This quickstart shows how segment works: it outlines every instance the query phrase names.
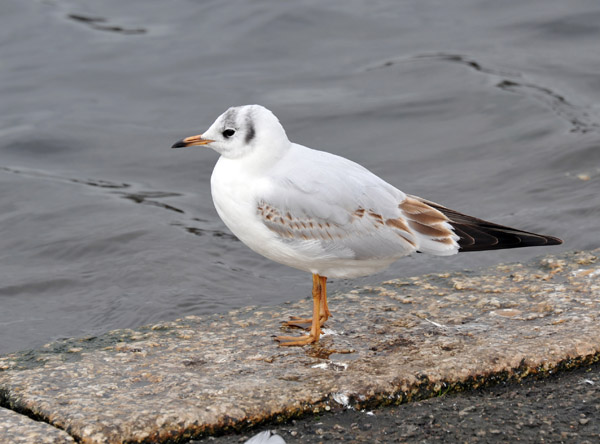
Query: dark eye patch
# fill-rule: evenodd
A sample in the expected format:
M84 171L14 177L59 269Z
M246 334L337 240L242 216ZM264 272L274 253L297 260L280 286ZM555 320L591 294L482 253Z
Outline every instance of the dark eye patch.
M254 138L256 134L254 126L250 120L248 123L246 134L245 141L247 144L251 142Z

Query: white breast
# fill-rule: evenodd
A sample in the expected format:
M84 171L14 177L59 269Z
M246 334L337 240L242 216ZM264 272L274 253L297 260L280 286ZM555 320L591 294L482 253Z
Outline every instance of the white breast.
M263 186L264 178L249 173L242 168L242 163L234 161L221 157L214 168L211 178L211 191L214 204L219 216L234 235L250 248L256 252L274 261L296 268L308 271L307 265L312 259L302 257L290 246L282 242L263 223L257 215L257 196Z
M257 179L247 175L237 163L221 157L214 168L211 178L211 191L214 204L219 215L228 228L242 241L247 244L256 233L262 231L262 226L256 218L256 208L255 191Z

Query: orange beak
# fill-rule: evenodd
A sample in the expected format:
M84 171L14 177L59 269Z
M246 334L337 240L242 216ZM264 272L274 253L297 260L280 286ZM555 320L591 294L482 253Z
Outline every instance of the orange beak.
M215 141L208 139L203 139L201 135L197 135L182 139L173 144L171 148L178 148L194 146L199 145L205 145Z

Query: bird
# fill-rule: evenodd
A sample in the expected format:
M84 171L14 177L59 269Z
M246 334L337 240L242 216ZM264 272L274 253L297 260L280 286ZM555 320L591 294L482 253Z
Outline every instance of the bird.
M275 336L280 346L301 346L317 343L322 332L321 328L331 315L327 300L327 278L354 278L382 271L400 258L417 252L440 256L448 256L464 252L562 244L560 239L504 226L460 213L436 203L401 191L359 164L338 155L310 148L291 142L278 118L268 109L260 105L230 107L202 134L184 138L173 144L172 148L199 146L210 148L220 154L210 178L212 198L218 215L235 236L251 249L268 259L312 274L312 317L293 317L283 325L308 329L308 334L300 336Z

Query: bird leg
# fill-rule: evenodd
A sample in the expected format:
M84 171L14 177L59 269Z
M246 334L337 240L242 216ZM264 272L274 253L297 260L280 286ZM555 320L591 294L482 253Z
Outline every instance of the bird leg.
M315 285L319 285L321 297L319 323L321 328L331 315L329 309L328 310L326 285L327 277L318 275L318 281L315 281L313 274L313 294L315 290ZM295 316L291 316L289 321L283 321L284 326L301 328L303 329L310 330L312 323L312 318L303 318Z
M326 285L327 277L319 276L320 285L321 293L321 308L320 312L322 317L324 317L324 323L331 315L328 306Z
M309 335L299 336L300 337L290 336L279 336L274 339L280 343L280 346L300 346L318 342L320 335L320 314L322 305L321 300L322 291L321 286L321 277L317 274L313 274L313 289L312 293L313 299L313 316L311 322L311 327Z

